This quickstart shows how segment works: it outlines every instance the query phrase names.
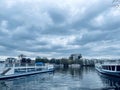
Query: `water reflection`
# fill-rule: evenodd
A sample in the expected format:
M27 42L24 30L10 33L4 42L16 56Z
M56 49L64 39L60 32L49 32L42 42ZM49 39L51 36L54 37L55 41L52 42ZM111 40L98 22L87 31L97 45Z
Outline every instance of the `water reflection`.
M75 68L69 67L71 68L60 68L56 69L56 72L67 74L69 74L73 76L73 77L76 76L74 77L78 76L82 77L84 75L82 74L87 74L91 72L95 72L95 71L94 67L85 67Z
M30 76L19 78L8 80L4 80L0 81L0 90L105 90L119 88L120 86L120 79L114 79L109 77L109 78L104 76L98 75L98 74L94 68L95 67L88 67L78 68L74 68L70 67L72 68L57 68L55 72L54 73L50 73L38 74Z
M17 90L15 89L20 90L40 90L38 89L42 87L44 89L45 88L43 84L44 84L44 81L50 80L52 78L53 74L54 73L47 73L45 74L39 74L28 76L23 77L19 78L11 79L12 80L8 79L10 80L4 80L0 81L0 90Z
M103 83L106 87L117 89L119 90L120 88L120 78L110 76L101 74L99 72L99 74L101 77L101 79Z
M97 74L94 67L84 67L80 68L61 68L56 71L58 72L54 74L60 73L59 74L60 77L61 75L61 81L58 81L62 83L63 83L62 81L64 81L64 84L68 85L69 86L66 86L70 88L67 90L77 90L75 89L80 90L78 89L84 90L82 89L88 90L99 89L100 87L100 90L103 86L102 82L100 78Z

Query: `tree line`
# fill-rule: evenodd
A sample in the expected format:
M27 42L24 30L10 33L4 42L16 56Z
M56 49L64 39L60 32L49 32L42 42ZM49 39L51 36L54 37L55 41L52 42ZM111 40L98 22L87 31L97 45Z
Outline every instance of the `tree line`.
M36 57L34 61L35 61L35 63L39 62L48 63L52 64L61 65L67 66L73 64L80 64L81 66L88 65L90 66L91 64L91 66L94 65L94 61L92 60L82 59L82 56L75 60L74 59L70 57L71 58L63 58L59 59L53 58L49 59L46 57L38 57L40 56ZM26 56L22 54L18 57L20 58L22 63L33 63L30 61L33 61L29 58L25 58Z

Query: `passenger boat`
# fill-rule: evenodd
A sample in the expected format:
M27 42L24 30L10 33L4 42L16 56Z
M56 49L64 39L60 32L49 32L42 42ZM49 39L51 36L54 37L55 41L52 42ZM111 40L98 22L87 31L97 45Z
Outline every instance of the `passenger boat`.
M109 64L111 63L106 63L102 64L97 64L95 65L95 69L99 72L103 74L111 76L120 77L120 64L115 63Z
M50 72L54 70L54 66L49 64L41 64L41 62L39 63L35 63L35 65L30 66L26 64L25 66L16 66L15 62L14 64L13 62L11 67L11 65L7 63L8 64L4 63L1 63L0 68L0 80L7 79L9 79L19 77L31 75L41 73Z

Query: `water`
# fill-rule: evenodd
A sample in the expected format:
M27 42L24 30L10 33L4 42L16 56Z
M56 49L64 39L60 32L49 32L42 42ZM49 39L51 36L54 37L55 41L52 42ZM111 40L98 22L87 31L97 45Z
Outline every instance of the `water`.
M67 69L61 68L58 69L53 73L35 74L37 75L27 76L23 77L9 80L4 80L0 81L0 90L114 90L115 88L119 88L120 84L120 79L109 77L101 75L98 74L94 68L95 67L85 67L81 68L71 68Z

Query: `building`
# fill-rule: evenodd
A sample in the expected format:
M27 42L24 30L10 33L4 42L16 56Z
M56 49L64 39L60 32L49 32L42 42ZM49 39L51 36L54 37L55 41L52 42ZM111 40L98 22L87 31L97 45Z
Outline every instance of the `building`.
M71 57L70 55L69 59L74 60L79 60L83 57L82 56L81 54L71 54Z
M10 58L12 57L6 59L6 63L16 63L17 61L17 59L15 58Z

